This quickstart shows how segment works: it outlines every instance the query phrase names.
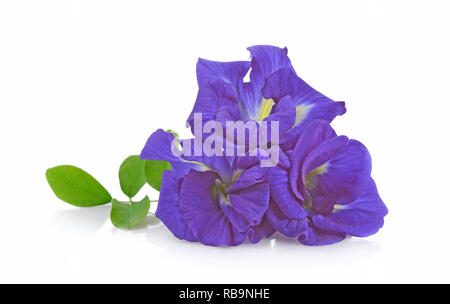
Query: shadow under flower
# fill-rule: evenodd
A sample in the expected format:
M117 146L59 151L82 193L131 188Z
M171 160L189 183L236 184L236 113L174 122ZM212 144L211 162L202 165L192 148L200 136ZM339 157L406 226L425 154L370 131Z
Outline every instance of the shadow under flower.
M247 243L234 247L216 247L206 246L197 242L189 242L177 239L170 232L163 224L159 223L146 230L148 242L164 251L164 255L176 263L182 263L209 265L218 271L234 271L238 273L243 270L263 273L264 266L279 269L280 274L286 271L296 271L300 273L307 269L315 271L325 271L334 270L339 271L350 264L365 263L379 254L382 249L380 244L366 239L350 238L336 244L324 246L306 246L301 244L295 239L286 238L280 234L276 234L268 239L264 239L256 244Z

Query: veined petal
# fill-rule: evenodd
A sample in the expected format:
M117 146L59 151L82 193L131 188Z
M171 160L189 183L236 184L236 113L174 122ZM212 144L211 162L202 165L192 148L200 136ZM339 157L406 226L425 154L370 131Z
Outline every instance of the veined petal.
M250 156L247 152L247 155L234 157L233 160L233 171L248 169L254 166L258 166L259 168L260 160L265 159L269 157L268 153L264 150L258 148L254 150L251 151L257 155L255 156Z
M232 168L230 162L230 160L226 157L215 155L210 156L206 156L203 151L203 146L201 156L196 156L194 152L195 152L195 139L191 139L190 142L191 151L189 156L183 154L183 159L190 162L199 164L203 164L205 166L210 170L214 170L220 175L222 179L227 179L231 180L232 174ZM196 170L199 171L206 171L204 170Z
M324 230L346 233L353 236L364 237L374 234L382 227L384 222L383 218L387 215L388 211L385 205L381 199L378 193L375 182L372 178L365 190L356 200L349 204L335 207L332 213L326 216L318 215L312 217L313 224L317 227Z
M248 237L249 241L253 244L258 243L262 238L266 238L271 236L276 231L270 224L268 220L264 217L260 224L257 226L249 228L248 233Z
M178 179L172 171L164 171L162 179L162 184L157 209L155 214L168 228L177 238L189 241L196 241L196 238L188 228L182 217L179 204L180 202L179 194L181 179Z
M294 105L290 96L286 96L276 103L271 114L266 118L264 119L268 124L267 138L271 138L271 122L276 120L279 124L279 132L278 136L280 136L286 132L294 126L295 119L296 115L296 109Z
M277 101L286 96L291 96L293 103L296 108L296 117L294 127L289 133L289 140L295 140L306 125L316 119L322 119L330 123L336 116L344 114L346 110L344 102L336 102L315 90L299 77L290 68L286 68L277 71L268 77L265 85L262 90L264 98L271 98Z
M266 175L268 168L262 167L258 164L248 169L242 170L241 168L234 172L235 176L231 179L235 179L232 184L227 188L227 192L233 194L237 194L241 191L244 191L250 187L265 181Z
M263 96L266 98L271 98L277 101L287 95L291 96L295 105L320 103L321 102L334 102L333 100L315 90L299 77L295 73L291 68L284 68L276 71L267 78L265 85L262 90Z
M253 227L262 221L261 220L268 207L269 203L269 198L270 194L269 185L266 183L259 183L241 191L235 194L229 194L229 197L231 204L236 211L250 222Z
M262 88L264 86L266 78L277 70L285 68L289 68L293 70L291 63L287 55L288 51L287 48L281 48L273 46L262 45L258 45L247 48L249 49L252 58L251 63L252 70L251 68L250 76L251 82L255 84L258 88Z
M304 181L302 175L303 164L306 158L312 150L318 146L325 140L336 137L336 133L326 121L320 120L315 120L306 126L305 130L301 134L291 154L291 160L292 166L289 172L289 180L291 188L294 193L298 198L303 200L305 195Z
M286 133L282 139L284 149L290 149L293 147L291 143L296 142L299 136L306 127L309 124L313 121L318 119L323 120L329 123L337 116L342 115L346 112L345 106L344 102L325 102L321 103L318 103L306 105L300 105L296 107L296 121L293 128L292 128Z
M190 126L193 133L194 121L194 114L198 113L202 113L202 124L210 120L216 120L219 111L223 113L226 109L234 121L240 119L240 111L238 103L239 98L236 92L231 87L229 84L222 80L216 80L200 87L197 96L193 109L188 118L187 122Z
M215 181L220 178L215 172L211 171L202 172L192 171L183 179L180 192L180 207L183 218L199 242L207 245L218 246L224 245L227 246L232 246L240 244L245 240L246 234L240 232L234 227L222 211L212 194L212 190L216 183Z
M159 129L150 136L145 145L140 155L141 159L156 160L160 160L169 162L172 166L172 170L177 177L182 177L186 174L192 169L202 171L204 171L204 166L199 163L186 161L182 157L176 156L172 153L172 148L171 150L172 142L175 138L172 133L168 133L161 129Z
M230 203L226 203L226 204L221 203L222 210L223 212L231 223L232 227L233 227L238 231L242 233L246 233L247 231L252 225L246 218L241 215L234 209Z
M283 169L288 170L291 168L291 162L289 156L290 152L285 152L281 147L277 147L279 148L279 160L278 167Z
M199 87L217 80L221 80L229 84L236 90L238 83L242 81L243 78L247 73L250 68L250 61L221 62L208 60L199 58L197 65L197 78Z
M290 237L297 237L307 229L308 223L305 217L296 218L292 218L286 215L279 209L277 205L272 199L269 204L269 207L267 211L266 216L271 226L277 230L284 235Z
M269 187L267 183L261 183L252 186L236 194L229 194L228 196L230 204L221 204L221 208L236 229L241 232L246 232L251 227L257 226L261 221L267 209L269 202Z
M292 192L289 186L289 181L288 172L284 169L277 167L273 167L268 169L267 178L270 186L271 198L278 207L283 214L292 218L297 218L301 219L305 218L307 214L302 205L304 200L299 200Z
M316 228L311 225L309 225L299 237L298 240L302 244L310 246L323 245L328 245L339 242L345 239L346 237L345 233L328 232L322 231Z
M217 108L216 117L215 115L215 120L219 122L222 126L226 126L226 122L229 121L234 121L238 120L241 116L241 111L240 113L239 107L234 104L230 105L224 105Z
M355 200L366 188L370 180L371 166L371 160L370 155L366 147L356 140L349 140L344 136L339 136L325 141L312 151L305 160L302 170L302 176L310 192L312 199L312 208L317 212L323 214L329 214L333 209L334 204L342 205L347 204ZM316 173L308 177L311 172ZM320 168L317 172L313 171Z
M251 120L260 121L260 112L263 99L260 88L255 85L257 84L251 83L241 83L238 88L239 98L239 106L241 110L242 115L241 116L241 120Z

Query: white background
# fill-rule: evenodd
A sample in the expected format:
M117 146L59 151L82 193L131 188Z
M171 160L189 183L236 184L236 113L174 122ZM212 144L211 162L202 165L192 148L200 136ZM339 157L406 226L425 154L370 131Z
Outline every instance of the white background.
M5 1L0 1L0 117L1 137L0 198L0 282L67 282L224 283L403 282L450 282L449 162L450 78L450 5L448 1L219 1L60 1ZM308 247L281 238L232 248L215 248L178 240L154 218L149 217L147 224L132 232L115 229L109 219L109 207L78 209L58 200L46 184L45 169L61 164L73 164L91 172L117 199L123 199L117 177L118 166L126 156L139 153L149 135L158 128L174 129L183 135L190 135L184 124L196 97L195 63L198 57L223 61L249 59L246 47L256 44L270 44L288 47L291 60L299 75L317 89L333 99L346 101L348 113L332 122L337 132L359 140L367 145L373 157L373 174L382 197L390 210L383 229L375 236L364 239L353 238L332 246ZM146 186L137 198L148 195L157 200L157 193Z

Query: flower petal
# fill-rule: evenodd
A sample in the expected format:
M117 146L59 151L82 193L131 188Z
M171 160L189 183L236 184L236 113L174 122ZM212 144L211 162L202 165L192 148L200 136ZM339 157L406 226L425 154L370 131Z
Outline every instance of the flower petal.
M279 123L279 134L277 134L279 137L293 127L295 122L296 112L295 107L290 96L286 96L277 102L273 109L272 113L266 118L263 120L268 123L267 130L267 138L271 138L271 122L275 121ZM267 141L270 142L270 140Z
M216 80L212 82L204 85L199 88L199 89L194 107L187 120L187 122L190 126L193 134L194 132L194 114L198 113L202 113L202 124L210 120L216 120L217 112L224 111L223 107L226 107L233 119L239 119L240 111L238 104L239 97L229 84L222 80ZM233 116L237 114L237 118Z
M339 242L345 239L346 237L345 233L324 232L310 225L298 238L299 242L305 245L313 246L320 245L327 245Z
M226 203L226 204L221 202L222 212L226 215L227 219L231 222L232 227L233 227L238 231L245 234L252 225L248 220L237 212L231 205L232 204Z
M305 218L292 218L286 215L279 209L277 205L272 199L269 204L269 207L267 211L266 216L271 226L277 230L284 235L290 237L298 237L308 227L308 223Z
M242 81L243 78L247 73L250 68L250 61L244 61L222 62L206 60L206 59L199 58L196 69L197 71L197 80L200 88L201 87L206 84L208 84L217 80L221 80L231 85L236 90L238 83Z
M276 232L276 231L270 224L268 220L264 217L260 224L259 225L255 227L251 227L248 231L248 237L250 242L254 244L259 242L262 238L266 238L271 236L272 234Z
M251 68L250 76L251 82L255 84L258 88L262 88L264 86L266 78L273 73L278 70L284 68L289 68L293 70L291 63L287 55L288 51L286 47L282 49L278 47L272 46L262 45L258 45L247 48L251 54L252 59L251 64L252 70Z
M235 194L229 194L228 196L231 204L231 208L248 221L249 226L244 229L239 231L245 231L251 226L255 226L260 223L262 218L267 210L269 203L269 185L266 183L259 183L239 192Z
M239 105L242 113L241 120L252 120L259 121L260 115L261 106L263 101L263 96L262 96L260 88L253 83L241 83L238 88L239 98Z
M313 222L316 227L325 230L346 233L353 236L364 237L374 234L384 225L383 217L387 215L388 211L378 193L375 182L371 179L365 191L353 202L344 206L340 206L327 216L318 215L312 217Z
M181 214L179 202L179 190L181 182L172 171L164 171L162 179L162 184L157 209L155 214L168 228L177 238L189 241L196 241L195 237L192 233L183 219Z
M172 166L172 170L177 177L182 177L186 174L192 169L201 171L204 170L204 165L197 163L188 162L182 158L173 154L171 148L172 142L175 138L173 134L166 132L161 129L159 129L150 136L145 145L140 155L141 159L156 160L160 160L169 162Z
M227 246L232 246L240 244L245 240L246 234L238 231L231 223L222 211L219 205L212 196L212 190L215 184L215 180L220 178L215 172L211 171L202 172L192 171L185 176L181 185L180 196L180 207L183 218L199 242L207 245L218 246L224 245Z
M288 95L292 97L293 101L296 106L300 105L320 103L323 102L334 102L334 101L314 89L298 76L295 73L291 68L285 68L275 71L274 73L267 77L265 85L262 90L263 96L266 98L271 98L277 101Z
M304 181L302 175L301 176L304 161L310 152L315 148L321 144L324 140L336 137L336 133L326 121L320 120L316 120L307 125L307 126L298 139L294 148L291 154L291 159L292 167L289 173L289 179L291 188L294 193L299 199L303 200L305 195Z
M302 205L304 200L300 200L293 194L289 185L289 179L288 172L282 168L276 167L270 167L267 174L267 179L270 185L271 197L276 204L284 215L294 218L298 218L302 219L306 217L307 214Z
M269 156L267 152L261 149L256 149L251 151L257 155L255 156L250 156L248 152L247 154L243 156L237 156L233 158L233 169L234 171L239 170L243 170L248 169L255 166L259 166L260 162L260 160L265 159L267 159Z
M296 118L294 128L289 131L289 140L295 140L306 125L316 119L322 119L330 123L336 116L344 114L346 110L344 102L336 102L315 90L300 78L290 68L286 68L277 71L268 77L265 85L262 91L265 98L271 98L277 101L281 100L284 96L291 96L293 103L296 108Z
M268 168L262 167L258 164L248 169L242 171L234 173L239 175L238 179L231 184L227 189L227 192L231 194L237 194L242 191L244 191L250 187L265 181L265 179Z
M302 180L309 184L309 189L313 204L312 207L316 212L323 214L327 214L331 212L334 204L343 205L353 202L366 188L370 180L371 166L371 160L370 155L366 147L356 140L349 140L344 136L339 136L325 141L312 151L305 160L302 170ZM310 177L306 177L309 173Z
M326 103L317 103L306 107L300 106L296 106L296 119L295 126L288 131L285 136L282 140L283 144L295 141L299 136L307 125L316 119L320 119L328 122L329 124L336 116L343 115L346 111L344 102L328 102ZM284 145L285 150L291 147Z
M230 105L225 105L218 107L215 118L215 120L219 122L222 126L226 126L226 122L229 121L234 121L239 120L240 115L241 117L241 111L240 113L239 107L234 104Z
M289 156L290 152L285 152L281 147L277 147L279 148L279 160L278 167L288 170L291 168L291 162Z
M232 175L232 169L230 161L227 157L220 156L218 155L206 156L204 152L202 146L201 149L202 155L198 156L194 155L195 149L195 139L191 139L190 142L191 151L189 156L187 155L183 155L183 159L187 161L194 162L199 164L203 164L205 168L205 165L209 170L213 170L220 174L221 179L231 179ZM203 143L199 141L199 145ZM206 171L204 170L196 170L199 171Z

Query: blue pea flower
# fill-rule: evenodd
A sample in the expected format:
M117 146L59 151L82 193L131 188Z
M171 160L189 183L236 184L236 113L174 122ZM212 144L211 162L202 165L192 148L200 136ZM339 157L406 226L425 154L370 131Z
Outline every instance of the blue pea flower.
M271 225L283 234L290 237L297 237L300 242L307 245L319 245L335 243L342 240L348 235L364 237L374 234L383 226L383 219L388 211L378 193L375 183L371 177L371 158L365 146L356 140L349 139L345 136L338 136L325 120L316 120L307 125L297 140L291 144L294 148L285 152L286 161L279 166L269 169L267 176L270 185L271 197L271 202L267 212L267 217Z
M241 244L248 238L250 242L255 243L263 238L271 235L275 231L264 217L268 207L270 194L269 185L265 179L267 168L259 167L259 156L222 157L214 156L174 156L171 150L171 145L175 136L162 130L158 130L150 136L141 154L141 159L162 160L170 162L174 171L164 171L156 215L169 229L177 238L189 241L198 241L206 245L219 246L233 246Z
M180 142L183 153L174 148L174 135L159 129L151 135L141 153L141 159L169 161L173 170L164 172L156 215L177 238L214 246L236 246L248 239L251 243L255 243L277 231L286 236L296 238L305 245L323 245L341 241L348 235L362 237L374 234L382 227L388 210L378 194L376 185L371 176L371 158L367 149L362 143L344 136L338 136L329 124L336 116L344 114L346 110L343 102L336 102L315 90L297 76L287 55L287 50L272 46L254 46L249 48L252 61L219 62L200 59L197 64L198 96L188 121L196 138ZM250 140L241 142L246 149L240 150L239 142L233 142L230 150L219 139L228 132L227 127L228 122L255 122L258 130L265 130L264 122L276 122L275 128L265 129L280 136L277 141L267 134L266 138L258 137L259 145L254 146ZM211 131L207 125L221 126L226 130L225 134L203 137L201 132L198 137L198 114L201 114L200 128ZM268 160L276 160L270 167L263 166ZM225 152L241 150L236 157ZM250 70L250 82L244 82L244 78ZM203 153L204 146L209 153Z
M221 62L199 59L197 66L197 76L199 88L198 95L192 111L187 121L190 126L194 126L194 113L201 113L204 124L211 120L222 122L229 121L254 121L258 123L262 121L279 121L280 143L288 144L297 138L304 127L310 122L316 119L321 119L330 122L337 116L344 114L346 110L343 102L335 102L312 88L297 75L287 55L287 48L260 45L247 48L251 54L251 61ZM250 69L250 82L244 82L244 78Z

